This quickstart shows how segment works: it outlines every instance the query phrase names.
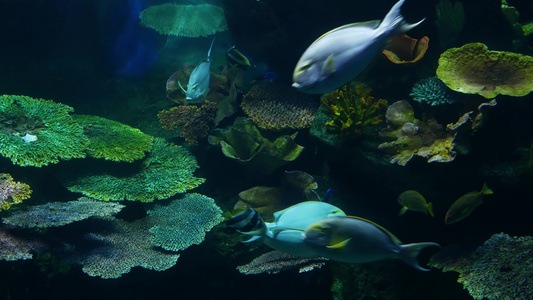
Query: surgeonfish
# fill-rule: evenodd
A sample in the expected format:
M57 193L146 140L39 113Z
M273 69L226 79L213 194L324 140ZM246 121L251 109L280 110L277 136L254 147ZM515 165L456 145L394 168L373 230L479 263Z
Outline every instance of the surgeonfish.
M207 58L203 60L195 67L190 76L188 83L186 91L178 80L178 83L183 92L185 93L186 99L189 103L197 103L205 100L209 92L211 59L210 60L210 56L211 50L216 37L212 41L211 45L208 51Z
M487 184L485 183L482 188L480 192L474 191L470 192L462 196L454 202L448 210L445 217L445 224L451 224L459 221L465 218L470 215L475 208L481 204L484 196L487 195L493 194L492 190L488 188Z
M414 24L407 23L401 14L400 9L405 0L399 0L391 9L382 21L376 21L348 24L329 31L320 37L307 48L296 65L293 75L293 86L303 92L314 94L319 94L331 92L352 80L364 70L376 54L382 52L389 42L389 37L406 32L421 23L424 19Z
M408 190L401 193L398 198L398 202L402 207L398 215L402 215L408 210L422 212L426 214L430 214L434 218L434 214L432 209L433 207L432 203L427 203L425 198L421 194L414 190Z
M363 263L391 259L398 259L419 270L428 271L417 263L417 257L421 250L427 247L434 246L440 247L437 243L429 242L407 244L403 244L391 233L382 227L372 222L359 217L347 216L336 216L334 217L326 218L310 225L304 232L304 243L311 245L317 255L341 262L354 263Z
M245 70L252 66L252 65L247 57L242 54L235 46L231 46L226 52L226 56L227 64L230 66L236 67Z

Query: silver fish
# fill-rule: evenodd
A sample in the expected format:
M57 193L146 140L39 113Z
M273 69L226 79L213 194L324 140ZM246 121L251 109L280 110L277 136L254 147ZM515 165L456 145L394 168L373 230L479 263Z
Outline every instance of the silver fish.
M387 45L391 36L403 33L420 24L424 19L414 24L410 24L406 22L400 12L400 8L405 0L399 0L391 9L382 22L376 21L348 24L327 32L310 45L299 60L293 74L293 86L303 92L314 94L328 93L335 90L352 80L364 70L376 54L381 52Z
M211 51L215 38L213 38L212 42L207 55L207 58L201 61L195 68L190 75L186 91L178 80L178 83L183 92L185 93L186 99L189 103L197 103L205 100L209 92L210 76L210 70L211 62L210 55Z

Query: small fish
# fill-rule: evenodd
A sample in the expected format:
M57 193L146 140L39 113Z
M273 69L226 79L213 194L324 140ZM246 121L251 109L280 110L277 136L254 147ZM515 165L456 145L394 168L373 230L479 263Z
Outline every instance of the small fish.
M210 70L211 62L210 55L215 38L213 38L211 45L208 51L207 58L201 61L195 68L190 75L186 91L178 80L178 83L183 92L185 93L186 99L189 103L197 103L203 101L207 96L209 92L210 76Z
M482 188L480 192L474 191L470 192L462 196L453 203L447 212L445 218L445 224L451 224L459 221L465 218L471 214L474 209L482 203L482 198L486 195L494 194L493 192L485 183Z
M398 238L384 228L372 222L359 217L347 216L336 216L323 219L309 226L304 232L304 242L312 246L318 256L326 257L333 260L350 263L361 263L377 261L389 259L398 259L419 270L428 271L417 263L417 257L421 250L427 247L434 246L440 247L437 243L429 242L406 244L402 244Z
M381 52L387 45L391 36L397 35L405 32L420 24L424 19L414 24L407 24L400 12L400 8L405 0L399 0L391 9L382 22L376 21L348 24L329 31L320 37L308 47L299 60L293 74L293 86L303 92L314 94L319 94L331 92L352 80L364 70L376 54Z
M228 212L224 215L227 222L227 227L232 228L244 234L251 235L254 237L244 242L250 242L259 239L266 231L266 225L260 215L258 211L252 208L247 208L243 209L237 209L232 212Z
M322 201L325 202L326 202L331 198L332 194L332 189L330 189L332 188L328 189Z
M242 54L235 46L231 46L226 52L226 59L229 66L231 66L239 68L245 70L252 66L250 62L247 57Z
M262 81L267 81L272 82L278 78L279 76L277 73L273 72L266 72L256 77L253 81L253 83L259 82Z
M401 193L398 198L398 201L402 208L399 213L399 215L403 215L407 210L417 211L425 213L429 213L434 218L434 214L432 209L433 207L432 203L427 203L425 199L421 194L416 191L412 190L408 190Z

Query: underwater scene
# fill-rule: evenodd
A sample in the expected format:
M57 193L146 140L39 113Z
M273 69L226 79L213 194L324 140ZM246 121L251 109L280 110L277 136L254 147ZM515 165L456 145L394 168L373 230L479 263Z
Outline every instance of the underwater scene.
M0 300L37 299L307 299L364 300L533 299L533 2L521 0L204 0L63 0L0 1L0 256Z

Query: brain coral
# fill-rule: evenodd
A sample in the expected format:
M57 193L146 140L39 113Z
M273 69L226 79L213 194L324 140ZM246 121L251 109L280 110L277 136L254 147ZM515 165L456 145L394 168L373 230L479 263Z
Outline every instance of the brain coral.
M316 98L310 95L302 94L291 88L283 85L275 84L259 84L252 87L248 93L244 95L241 105L242 109L252 120L258 127L265 129L270 129L279 130L287 128L298 129L310 127L318 107L318 102Z
M207 231L224 220L221 209L215 203L213 199L199 194L194 193L185 195L182 199L173 200L168 206L157 205L151 210L148 211L148 217L151 223L158 224L149 230L151 234L150 240L154 245L159 246L166 250L177 251L183 250L194 244L200 244L204 239Z
M227 30L227 25L224 11L221 7L209 4L191 5L181 5L166 3L159 5L152 6L140 12L140 21L143 26L154 29L160 34L171 35L186 37L198 37L211 35L217 32Z
M193 173L198 167L195 157L193 156L183 147L166 143L164 139L160 138L155 138L153 145L152 150L148 156L144 159L142 170L130 176L124 176L118 177L107 174L89 176L78 178L66 183L68 190L75 192L79 192L89 197L104 201L114 200L112 201L130 200L146 202L150 202L156 199L165 199L178 193L182 193L196 187L205 181L205 179L194 177Z
M83 127L85 134L89 139L86 151L89 156L97 158L104 158L107 160L132 162L145 156L145 152L150 151L153 143L153 137L143 133L138 129L126 125L119 122L95 116L83 115L73 115L74 120Z
M3 95L0 99L0 145L0 154L5 157L10 158L14 164L22 166L34 166L39 167L58 162L62 159L81 158L86 156L84 150L87 139L83 134L82 128L74 122L69 114L73 109L67 105L56 103L52 101L21 96Z

